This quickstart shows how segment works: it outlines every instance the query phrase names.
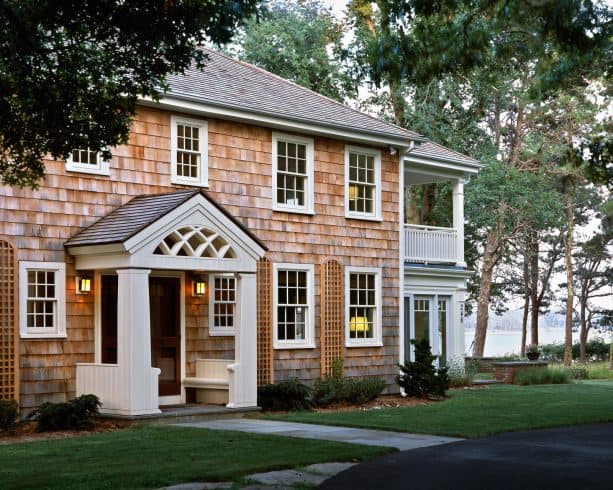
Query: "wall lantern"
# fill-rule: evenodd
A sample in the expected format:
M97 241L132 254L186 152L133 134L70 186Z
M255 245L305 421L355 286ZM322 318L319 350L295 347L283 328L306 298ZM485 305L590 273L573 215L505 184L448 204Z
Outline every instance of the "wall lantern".
M92 289L92 280L90 276L85 274L81 274L76 277L76 294L87 294L91 293Z
M200 297L205 295L206 289L206 284L203 277L199 275L195 276L193 281L192 282L192 295L195 297Z

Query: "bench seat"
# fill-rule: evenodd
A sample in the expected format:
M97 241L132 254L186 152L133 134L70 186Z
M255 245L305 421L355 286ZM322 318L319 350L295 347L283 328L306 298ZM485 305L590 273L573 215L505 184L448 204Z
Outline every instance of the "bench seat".
M196 376L183 378L183 384L184 388L195 391L195 401L198 403L215 404L228 404L228 396L230 377L228 366L234 364L234 360L222 359L198 359L195 361L196 367Z

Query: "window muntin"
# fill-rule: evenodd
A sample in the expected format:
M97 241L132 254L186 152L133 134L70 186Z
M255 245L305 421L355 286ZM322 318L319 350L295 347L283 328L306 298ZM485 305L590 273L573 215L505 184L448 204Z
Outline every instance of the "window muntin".
M61 263L29 262L20 262L20 333L22 337L65 337L65 265Z
M347 217L371 219L381 219L380 204L381 200L380 177L380 165L381 155L379 151L347 146L346 151L346 213Z
M283 135L279 133L273 133L273 209L293 212L312 213L314 192L313 177L313 161L314 155L312 139L295 137L290 135Z
M274 264L273 278L275 293L274 320L274 342L276 348L309 347L314 347L313 323L314 318L313 275L313 267L309 265L305 266L299 266L288 264Z
M171 121L171 164L172 182L179 183L204 186L208 185L208 158L207 154L208 146L208 127L205 121L182 118L172 116Z
M212 275L210 278L210 302L209 306L210 310L209 331L211 335L233 335L235 332L236 291L236 278L232 275Z
M381 345L381 305L380 270L367 268L347 268L346 275L346 346Z
M110 168L108 160L104 160L101 152L92 151L88 148L83 149L74 149L71 154L66 160L66 170L71 171L103 175L110 175Z

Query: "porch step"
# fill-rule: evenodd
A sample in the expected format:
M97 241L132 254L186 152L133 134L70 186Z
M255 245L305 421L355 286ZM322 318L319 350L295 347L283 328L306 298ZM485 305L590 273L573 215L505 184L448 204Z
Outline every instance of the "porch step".
M161 407L162 414L134 416L123 416L117 415L101 414L100 417L130 421L135 425L161 425L223 419L241 418L250 413L256 413L261 410L259 407L241 408L234 409L226 408L225 406L215 405L188 404L188 405Z

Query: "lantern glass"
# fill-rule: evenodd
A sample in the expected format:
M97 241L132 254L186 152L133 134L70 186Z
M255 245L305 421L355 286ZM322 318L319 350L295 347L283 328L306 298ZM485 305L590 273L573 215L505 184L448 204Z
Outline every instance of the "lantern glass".
M90 277L86 276L78 276L77 279L77 294L88 294L91 292L92 288L92 280Z
M193 292L192 290L193 296L204 296L206 291L206 285L203 279L201 278L197 278L192 282Z

